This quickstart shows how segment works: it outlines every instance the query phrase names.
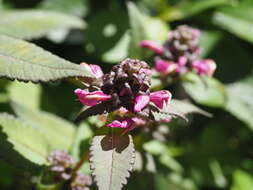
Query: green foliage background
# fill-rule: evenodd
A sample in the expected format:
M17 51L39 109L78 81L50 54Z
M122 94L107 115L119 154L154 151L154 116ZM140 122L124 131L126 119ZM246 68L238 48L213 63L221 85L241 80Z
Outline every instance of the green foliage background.
M13 189L18 190L35 189L34 178L46 162L47 153L57 148L68 150L75 158L79 158L82 152L87 151L90 139L95 130L93 126L99 122L94 117L77 126L72 123L81 107L74 97L75 81L67 79L60 81L54 80L75 76L89 76L88 72L75 65L69 64L84 62L100 65L107 72L113 64L128 56L149 61L149 53L135 46L141 40L148 39L160 42L165 39L169 30L181 24L186 24L198 28L202 31L201 47L203 48L203 56L214 59L218 67L213 79L206 79L207 87L195 76L187 75L180 86L189 94L188 98L203 109L213 114L212 119L199 115L190 115L189 123L185 123L178 120L174 121L167 126L161 126L159 133L166 133L164 142L158 141L155 135L137 134L134 138L137 154L135 169L130 178L126 189L175 190L249 190L253 188L253 75L252 70L253 46L253 0L137 0L130 2L122 0L2 0L0 4L0 77L17 78L25 81L30 80L34 82L45 81L39 84L23 83L0 78L0 189L7 190ZM43 65L28 66L39 61L30 56L30 52L42 55L47 62ZM20 39L27 40L60 57L56 57L28 44ZM13 64L27 64L27 73L23 75L17 72L19 68ZM90 173L86 162L82 170L86 173ZM55 71L58 67L57 63L61 63L62 72ZM27 51L21 52L19 47L25 47ZM142 147L142 139L147 139ZM33 130L38 130L35 136Z

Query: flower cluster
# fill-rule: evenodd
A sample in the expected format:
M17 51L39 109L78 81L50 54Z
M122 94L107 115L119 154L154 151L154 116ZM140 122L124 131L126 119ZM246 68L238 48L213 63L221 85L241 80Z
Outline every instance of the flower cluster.
M145 120L139 116L145 111L143 110L149 111L150 107L157 109L155 110L163 109L164 106L170 102L171 98L171 93L165 90L154 92L150 92L151 74L152 72L146 62L134 59L129 59L129 58L122 61L118 64L112 67L111 71L109 73L102 76L102 82L100 90L90 92L86 90L78 89L75 90L75 93L81 103L87 106L95 106L104 103L104 107L110 107L110 111L114 111L118 110L118 112L123 113L124 116L118 119L107 125L108 127L112 127L123 128L129 130L133 129L137 126L145 124ZM101 70L98 65L95 69ZM100 70L99 73L103 73ZM132 116L125 116L130 115Z
M59 150L54 150L56 151L51 152L48 157L48 160L50 164L50 171L54 172L59 179L67 180L71 178L71 171L75 163L74 159L70 156L67 152Z
M71 185L71 190L88 190L90 189L86 186L90 186L92 184L92 180L90 176L87 176L79 172L78 172L76 176L72 182Z
M170 32L167 39L162 46L159 45L151 41L144 40L140 44L141 47L146 48L152 51L156 54L155 59L155 70L163 75L172 74L179 74L181 75L186 73L189 71L195 71L199 75L205 75L212 76L216 68L216 64L213 60L207 59L207 60L199 58L201 51L200 46L199 48L200 31L196 29L189 27L185 25L181 25L174 30Z
M55 150L49 154L48 158L47 158L50 164L49 171L51 171L54 175L56 182L71 180L73 176L73 170L74 166L76 163L72 157L66 152L61 150ZM92 184L92 180L90 176L87 176L77 171L74 178L71 182L71 190L89 190L88 186Z

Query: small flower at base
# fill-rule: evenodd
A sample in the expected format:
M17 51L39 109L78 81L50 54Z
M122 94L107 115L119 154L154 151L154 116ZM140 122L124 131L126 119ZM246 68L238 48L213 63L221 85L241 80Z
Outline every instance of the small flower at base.
M80 172L78 172L77 175L73 181L72 180L71 186L71 190L89 190L89 187L86 186L90 186L92 184L92 180L90 176L87 176L83 174Z
M136 97L135 100L134 110L135 112L139 112L149 103L150 99L148 95L140 95Z
M86 69L90 70L94 75L96 78L99 78L103 76L104 75L102 70L100 66L93 64L81 63L80 65L84 67L86 67Z
M128 128L130 124L130 121L128 120L124 120L120 121L118 120L114 120L113 122L107 125L108 127L115 128Z
M177 64L171 61L167 61L160 59L158 60L156 60L155 63L155 70L160 73L164 74L168 74L175 71L177 67Z
M164 48L161 46L151 41L146 40L142 40L144 41L141 41L139 45L140 45L140 47L146 48L152 51L157 54L162 54L164 52Z
M125 129L124 133L127 132L131 131L132 130L138 126L146 124L146 121L142 119L137 117L132 117L134 118L122 118L118 120L115 120L111 123L107 125L108 127L117 128L121 128Z
M160 90L162 91L158 91L150 93L150 101L154 103L158 108L162 109L164 105L165 104L169 104L171 100L172 95L171 94L169 91L165 90Z
M105 101L111 99L111 95L104 94L102 91L97 91L89 92L81 89L77 89L74 91L76 95L81 103L88 106L92 106L97 105L97 104L103 102L101 101Z

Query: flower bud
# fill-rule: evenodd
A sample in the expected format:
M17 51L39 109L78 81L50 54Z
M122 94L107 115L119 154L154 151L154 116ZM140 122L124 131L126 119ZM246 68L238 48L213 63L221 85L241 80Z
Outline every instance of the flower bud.
M146 48L152 51L157 54L162 54L164 50L163 47L151 41L146 40L142 40L144 41L141 41L139 45L140 45L140 47Z

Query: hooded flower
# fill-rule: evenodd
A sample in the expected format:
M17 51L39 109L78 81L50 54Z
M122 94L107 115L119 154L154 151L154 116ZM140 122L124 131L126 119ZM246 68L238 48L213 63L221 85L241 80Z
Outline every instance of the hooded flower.
M165 104L169 104L171 100L172 95L171 94L169 91L165 90L160 90L162 91L158 91L150 93L150 101L154 103L158 108L163 109L163 107Z
M111 96L106 94L101 91L97 91L89 92L81 89L77 89L76 88L75 93L81 103L88 106L92 106L96 105L101 102L111 99Z
M212 76L216 68L216 64L213 60L207 59L205 60L197 60L192 63L192 65L194 69L197 73L198 75L202 75L205 74L209 76Z

